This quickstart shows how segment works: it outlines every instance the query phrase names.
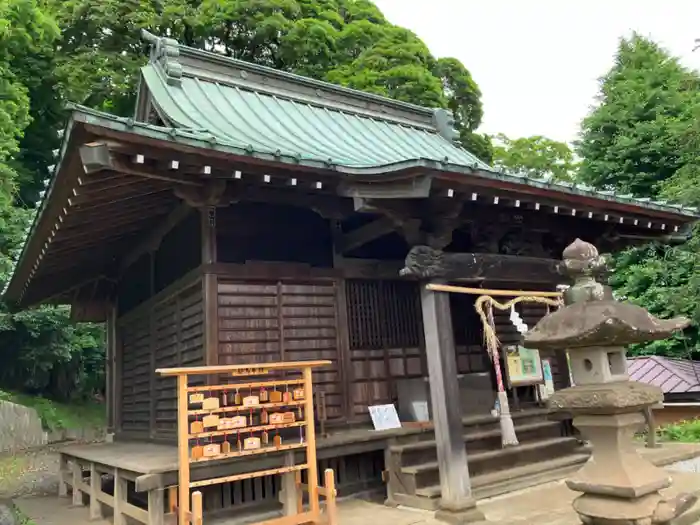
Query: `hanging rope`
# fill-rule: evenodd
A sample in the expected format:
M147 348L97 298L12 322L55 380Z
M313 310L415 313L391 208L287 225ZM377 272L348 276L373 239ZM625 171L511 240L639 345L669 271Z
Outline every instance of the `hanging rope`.
M482 322L486 348L493 364L497 386L497 397L499 409L499 421L503 447L512 446L517 446L519 443L510 412L509 404L500 364L500 343L497 337L494 316L494 308L501 310L507 310L513 308L516 304L524 302L543 304L548 307L562 304L561 296L556 299L538 296L520 296L503 303L498 302L491 295L482 295L475 301L475 308Z
M487 343L487 350L493 363L495 372L498 392L504 392L505 388L500 365L500 353L498 350L498 346L492 346ZM486 314L487 318L486 321L488 325L490 333L495 333L495 322L493 312L493 305L489 301Z
M498 352L500 345L496 332L495 327L489 320L489 316L488 312L491 311L491 317L493 308L503 311L508 310L517 304L522 302L543 304L549 307L559 307L564 304L561 298L553 299L537 296L520 296L503 303L498 302L491 295L483 295L478 297L475 303L475 308L482 322L484 333L484 340L488 351L493 358L494 352Z

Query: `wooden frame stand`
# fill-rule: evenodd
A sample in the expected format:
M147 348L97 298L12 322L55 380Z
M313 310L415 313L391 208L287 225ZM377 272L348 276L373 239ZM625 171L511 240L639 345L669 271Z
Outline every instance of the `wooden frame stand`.
M191 493L189 489L259 477L277 475L294 476L297 502L293 511L286 509L283 517L266 521L259 525L293 525L310 524L337 525L336 493L334 473L330 469L325 472L325 486L319 486L317 466L312 368L328 365L329 361L307 361L258 364L161 369L155 370L159 375L177 377L178 403L178 451L179 477L177 514L179 525L203 525L203 500L201 491ZM282 467L191 482L190 464L288 451L287 460ZM217 383L213 379L224 375L249 379L243 382ZM189 376L206 376L209 382L204 386L190 386ZM306 463L294 464L294 452L301 449L306 451ZM302 506L302 490L308 491L308 510ZM322 494L326 499L326 512L322 515L319 498ZM301 471L307 472L307 483L301 484ZM277 374L272 380L258 380L268 374Z

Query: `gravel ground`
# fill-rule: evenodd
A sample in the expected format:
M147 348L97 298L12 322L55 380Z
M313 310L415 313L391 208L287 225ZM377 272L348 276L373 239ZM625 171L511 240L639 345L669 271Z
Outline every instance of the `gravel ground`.
M50 495L57 494L58 488L58 480L59 460L56 447L45 447L21 452L10 455L0 455L0 499L31 495Z
M675 463L665 467L667 470L683 472L689 472L696 473L700 472L700 456L692 459Z

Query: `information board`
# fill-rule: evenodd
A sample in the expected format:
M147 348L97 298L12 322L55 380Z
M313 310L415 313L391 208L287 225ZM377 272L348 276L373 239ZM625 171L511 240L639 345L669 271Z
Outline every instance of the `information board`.
M374 428L377 431L401 428L401 423L395 407L392 403L385 405L381 405L369 406L368 408Z
M544 383L543 371L539 351L525 348L521 346L511 346L505 347L506 355L506 369L510 387L540 384Z

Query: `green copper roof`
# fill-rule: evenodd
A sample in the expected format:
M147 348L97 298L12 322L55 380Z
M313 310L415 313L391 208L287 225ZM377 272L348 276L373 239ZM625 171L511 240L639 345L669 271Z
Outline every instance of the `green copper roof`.
M271 160L332 169L340 173L377 176L412 167L423 167L445 172L462 173L559 192L636 205L643 208L695 216L697 209L661 201L654 201L571 183L535 180L516 174L506 174L489 166L455 143L457 136L451 115L447 110L426 108L276 70L180 45L172 39L156 37L146 33L145 38L153 44L150 63L143 68L139 108L146 98L170 130L170 136L206 141L210 147L224 148L236 154ZM148 112L141 110L140 120L145 120Z
M155 65L143 67L143 78L150 92L153 104L164 120L175 127L210 133L221 143L258 153L267 153L290 158L313 160L333 165L359 169L385 167L411 159L427 159L489 169L487 165L473 155L442 137L435 129L389 122L372 117L249 90L233 85L187 77L182 78L178 85L170 85Z

